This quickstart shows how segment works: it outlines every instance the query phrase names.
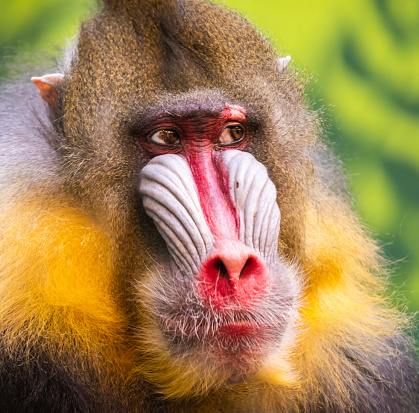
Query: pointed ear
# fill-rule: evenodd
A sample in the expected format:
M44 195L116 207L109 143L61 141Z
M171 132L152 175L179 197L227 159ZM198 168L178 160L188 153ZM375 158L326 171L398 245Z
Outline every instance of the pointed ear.
M59 92L64 82L64 75L60 74L51 74L40 77L32 77L31 80L38 88L41 97L52 109L57 101Z
M288 64L291 59L291 57L289 56L285 56L287 57L277 59L277 63L279 71L279 72L283 72L287 70L287 68Z

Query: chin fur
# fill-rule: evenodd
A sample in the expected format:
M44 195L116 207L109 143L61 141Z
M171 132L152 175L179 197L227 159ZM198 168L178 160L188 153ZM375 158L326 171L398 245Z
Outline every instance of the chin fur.
M295 374L291 373L287 360L291 350L297 341L295 332L298 322L298 311L301 286L298 283L298 272L293 266L287 267L277 261L272 270L282 274L274 278L291 280L289 283L274 283L264 300L256 301L249 307L243 308L240 303L234 303L220 310L202 301L190 278L178 270L161 269L137 285L137 294L142 329L138 331L139 348L147 349L139 354L140 366L138 370L150 381L157 384L161 392L167 397L198 396L229 385L245 381L258 376L263 376L264 364L275 355L278 381L282 377L287 377L286 381L290 383L296 380Z

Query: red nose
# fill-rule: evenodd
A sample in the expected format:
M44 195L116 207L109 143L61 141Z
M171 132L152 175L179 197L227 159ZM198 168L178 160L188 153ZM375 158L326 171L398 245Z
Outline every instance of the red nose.
M225 240L217 242L216 247L201 267L198 277L198 290L201 295L207 302L216 307L222 307L234 303L243 306L250 305L259 299L263 297L269 285L269 273L260 258L245 245L238 241L232 241Z

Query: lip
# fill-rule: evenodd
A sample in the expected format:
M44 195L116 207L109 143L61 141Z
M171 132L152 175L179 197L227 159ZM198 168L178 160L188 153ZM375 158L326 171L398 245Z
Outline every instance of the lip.
M253 335L261 331L261 327L254 323L243 321L241 322L234 322L223 325L219 327L219 332L223 334L234 336L240 336Z
M166 324L163 330L171 336L180 334L191 338L220 335L226 337L234 337L238 338L247 337L258 335L262 336L267 326L262 326L254 322L246 321L237 321L235 322L228 322L219 326L212 331L205 328L200 328L196 329L191 326L185 326L181 329L176 328L176 323L171 323L171 328Z

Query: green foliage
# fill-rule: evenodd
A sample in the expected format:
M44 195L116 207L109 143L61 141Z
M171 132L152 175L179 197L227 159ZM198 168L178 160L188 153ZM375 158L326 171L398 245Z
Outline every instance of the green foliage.
M43 66L45 61L50 61L51 55L59 56L60 51L72 37L76 35L77 29L84 18L98 6L91 0L75 0L71 1L65 0L0 0L0 77L13 76L17 71L23 55L24 63L38 62Z
M274 43L284 56L289 53L293 58L290 64L312 77L307 88L309 102L314 109L322 111L325 119L325 136L344 163L349 175L349 183L355 194L355 204L365 223L381 242L388 257L396 263L393 280L407 297L411 310L419 310L419 2L415 0L300 0L296 1L264 0L227 0L225 4L238 9L253 21ZM14 63L19 63L22 53L39 59L65 45L66 39L75 35L80 21L97 6L92 0L0 0L0 76L10 75Z

